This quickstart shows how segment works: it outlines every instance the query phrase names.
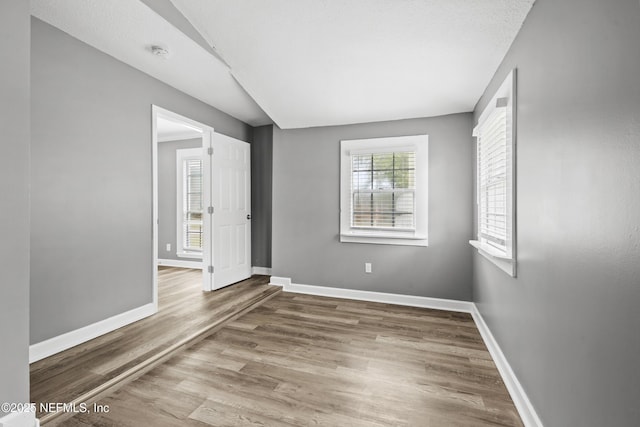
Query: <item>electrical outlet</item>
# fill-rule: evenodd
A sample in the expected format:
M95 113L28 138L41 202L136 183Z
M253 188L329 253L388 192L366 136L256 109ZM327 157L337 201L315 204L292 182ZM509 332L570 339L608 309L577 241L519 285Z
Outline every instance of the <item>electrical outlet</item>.
M365 273L372 273L372 264L370 263L365 263Z
M169 252L171 251L171 243L167 243L166 246L166 251Z

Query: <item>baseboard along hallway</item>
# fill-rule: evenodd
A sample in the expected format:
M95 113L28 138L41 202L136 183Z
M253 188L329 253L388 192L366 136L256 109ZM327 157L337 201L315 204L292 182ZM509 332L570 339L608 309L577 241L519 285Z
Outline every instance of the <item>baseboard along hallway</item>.
M41 411L41 403L83 403L92 402L135 378L216 330L221 325L263 302L280 291L280 287L268 285L269 276L256 276L214 292L202 292L202 270L160 267L158 276L159 313L34 363L30 365L31 396L30 401L35 403L40 424L57 423L73 414L58 410Z

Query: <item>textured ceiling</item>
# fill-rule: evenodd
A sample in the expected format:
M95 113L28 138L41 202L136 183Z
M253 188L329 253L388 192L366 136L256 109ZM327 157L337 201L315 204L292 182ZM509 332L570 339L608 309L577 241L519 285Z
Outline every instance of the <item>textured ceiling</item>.
M206 49L187 36L139 0L31 0L31 14L94 47L174 87L251 125L259 125L271 123L270 119L234 79L227 66ZM150 54L150 47L153 43L167 47L171 53L167 59L160 58Z
M274 122L282 128L298 128L424 117L472 111L520 28L535 0L107 0L32 0L32 14L106 53L253 126ZM150 55L149 48L153 43L168 47L171 56L163 59Z
M486 87L520 28L535 0L194 0L171 0L230 66L234 76L270 117L282 128L308 127L431 116L471 111Z

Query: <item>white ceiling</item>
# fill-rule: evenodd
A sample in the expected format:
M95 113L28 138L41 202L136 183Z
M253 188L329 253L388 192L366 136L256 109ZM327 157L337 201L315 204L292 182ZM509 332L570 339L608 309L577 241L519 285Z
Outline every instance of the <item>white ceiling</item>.
M182 140L202 137L202 131L180 122L173 121L159 117L158 117L156 122L157 138L159 142Z
M32 14L105 52L253 126L274 122L283 129L358 123L431 116L472 111L515 37L535 0L170 0L230 67L138 0L32 0ZM168 59L156 58L148 52L151 44L167 46L172 54Z
M293 128L367 122L430 116L472 111L518 32L534 0L176 0L171 1L216 49L230 66L235 77L271 118L282 128Z

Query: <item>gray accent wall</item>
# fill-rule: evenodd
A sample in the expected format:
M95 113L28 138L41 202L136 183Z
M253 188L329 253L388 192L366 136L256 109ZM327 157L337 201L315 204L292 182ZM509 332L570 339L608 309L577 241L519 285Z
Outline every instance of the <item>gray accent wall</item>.
M272 264L271 256L272 238L272 204L273 158L273 139L274 125L268 125L254 128L253 133L253 141L251 147L251 173L252 197L251 201L252 221L252 266L271 268Z
M0 355L0 402L19 403L29 402L29 368L28 364L29 322L29 168L30 122L29 96L30 90L30 58L29 54L30 38L30 23L29 2L22 0L2 0L0 4L0 55L2 59L0 70L0 240ZM0 419L4 415L0 408Z
M158 143L158 256L159 259L165 259L196 262L201 259L187 258L181 258L176 255L177 249L177 176L176 150L202 147L202 138L173 141L166 141ZM167 243L171 244L171 250L167 252L166 247Z
M466 113L437 117L342 126L287 130L274 129L273 152L273 224L272 273L276 276L290 277L293 283L462 300L471 300L471 249L468 242L472 235L472 146L471 142L472 114ZM340 168L340 140L410 135L429 134L429 247L344 243L339 242ZM373 274L364 274L364 262L371 262Z
M513 280L480 255L474 255L474 300L546 426L633 426L640 420L640 335L640 125L640 3L636 0L605 1L597 0L537 0L523 27L476 108L475 120L511 68L518 68L517 193L518 277Z
M85 44L57 29L34 18L32 22L32 147L31 290L30 299L31 343L37 343L152 302L152 207L151 108L153 104L214 127L216 131L249 142L253 128Z

